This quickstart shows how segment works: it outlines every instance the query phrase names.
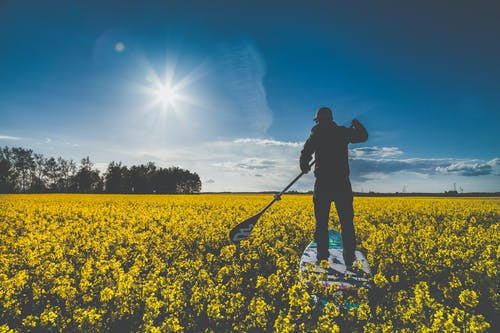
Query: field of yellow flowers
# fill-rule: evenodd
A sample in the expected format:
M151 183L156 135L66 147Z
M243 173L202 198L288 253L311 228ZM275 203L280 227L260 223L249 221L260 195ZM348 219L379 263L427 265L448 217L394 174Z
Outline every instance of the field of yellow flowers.
M45 195L0 195L0 332L136 332L252 332L267 331L290 332L333 332L338 331L377 332L486 332L495 330L500 314L499 276L500 230L500 198L355 198L355 220L358 248L365 253L374 274L374 289L359 289L359 307L346 311L329 304L323 310L314 304L312 287L302 282L298 275L300 254L312 238L314 226L312 197L304 195L286 195L262 216L250 238L236 246L229 242L228 233L233 226L256 213L271 199L271 195ZM331 217L331 228L340 228L335 212Z

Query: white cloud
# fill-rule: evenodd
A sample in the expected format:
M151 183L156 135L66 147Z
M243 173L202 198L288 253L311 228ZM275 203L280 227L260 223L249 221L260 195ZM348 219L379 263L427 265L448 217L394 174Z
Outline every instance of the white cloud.
M24 138L19 137L4 135L0 135L0 140L21 140Z
M304 143L279 141L271 139L248 138L247 138L240 138L242 139L237 139L233 141L234 143L251 144L262 146L272 146L291 147L295 148L302 147Z
M497 158L493 159L487 162L487 164L493 167L497 167L500 166L500 158Z
M36 150L40 150L41 153L44 153L46 151L52 151L48 154L55 154L52 152L57 151L57 154L63 154L69 151L74 152L76 148L78 148L81 146L79 144L68 141L67 138L61 137L55 137L51 138L46 136L44 139L39 138L35 139L35 138L24 140L28 143L33 144L37 146Z
M457 173L464 176L479 176L488 175L493 172L493 167L498 165L496 159L486 163L482 162L468 161L462 161L455 163L453 163L445 167L437 167L436 171L443 173Z
M225 169L236 170L256 170L271 169L277 165L277 161L267 159L259 158L245 158L241 160L236 162L228 162L216 163L218 162L212 164L213 166Z
M260 134L265 134L267 130L272 124L272 111L268 105L266 93L263 82L266 71L264 60L254 43L247 41L243 41L239 43L223 45L220 49L220 53L216 57L216 65L218 69L218 74L224 83L224 90L225 98L231 99L237 111L236 117L247 123L253 133Z
M370 147L365 147L349 149L350 157L357 158L361 158L378 157L382 158L399 156L403 154L403 153L399 148L395 147L381 147L374 146Z

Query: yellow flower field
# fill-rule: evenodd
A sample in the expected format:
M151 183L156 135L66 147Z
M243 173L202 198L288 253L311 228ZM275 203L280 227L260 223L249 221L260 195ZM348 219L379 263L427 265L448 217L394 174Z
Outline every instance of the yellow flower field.
M340 330L364 332L493 332L500 316L499 274L500 232L500 198L355 198L355 223L359 249L365 253L374 274L373 290L360 289L359 307L346 312L329 303L323 311L315 305L311 287L301 282L298 273L300 254L312 238L314 226L312 197L304 195L286 195L261 217L250 238L237 246L230 244L228 233L233 226L259 211L272 197L267 195L0 195L0 332L101 332L105 331L126 332L233 332L268 331L291 332L335 332ZM331 217L331 228L339 228L338 218L334 213Z

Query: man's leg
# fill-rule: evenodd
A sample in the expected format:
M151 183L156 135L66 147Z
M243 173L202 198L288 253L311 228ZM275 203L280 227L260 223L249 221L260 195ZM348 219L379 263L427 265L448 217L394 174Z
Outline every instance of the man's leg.
M318 245L317 250L317 259L320 260L327 259L329 255L329 251L328 250L329 246L328 223L331 201L329 197L322 193L318 185L318 180L315 185L315 189L313 199L316 222L316 227L314 237L317 244Z
M341 232L343 244L343 254L345 263L347 267L351 266L355 258L355 249L356 245L355 232L353 222L354 215L353 206L353 197L350 183L347 179L347 183L342 186L342 189L335 198L335 203L341 226Z

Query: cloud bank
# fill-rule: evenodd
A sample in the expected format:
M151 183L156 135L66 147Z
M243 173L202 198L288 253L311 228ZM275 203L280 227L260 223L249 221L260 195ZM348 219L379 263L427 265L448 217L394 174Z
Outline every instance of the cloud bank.
M351 177L357 181L365 181L372 178L371 175L375 174L388 175L394 174L400 172L407 172L430 176L431 175L456 175L470 177L490 175L494 174L495 168L491 165L491 161L465 160L459 160L452 158L434 159L430 158L392 159L374 159L354 158L350 160L351 172Z
M104 172L110 160L121 161L126 165L141 164L152 161L161 167L178 166L198 173L202 181L202 190L208 192L231 191L279 191L300 173L299 160L303 142L283 141L267 137L242 137L233 139L217 140L164 147L133 148L118 145L105 147L98 156L93 153L95 145L83 145L71 144L64 140L48 138L38 140L18 138L21 143L31 143L32 148L38 152L51 156L56 148L68 158L79 158L90 155L97 168ZM467 191L481 191L496 192L500 191L500 157L488 160L447 158L410 158L398 147L367 146L349 149L350 178L355 191L368 191L391 192L400 191L404 188L413 192L440 192L451 189L456 182ZM312 190L314 179L312 171L300 179L292 189L302 191Z
M300 173L299 158L303 143L282 141L270 138L239 138L231 140L220 140L206 143L187 149L151 151L142 153L141 161L147 158L157 160L163 165L177 165L196 171L201 177L203 184L203 191L261 191L280 190ZM440 158L403 158L404 152L396 147L364 147L349 150L350 157L351 179L355 190L370 189L383 192L400 191L404 184L412 183L412 191L442 191L449 188L455 182L466 184L469 191L478 190L473 183L490 184L487 191L496 191L500 189L492 183L492 176L497 185L500 172L500 158L487 161L472 159ZM314 180L312 172L302 177L293 189L304 191L311 190Z

